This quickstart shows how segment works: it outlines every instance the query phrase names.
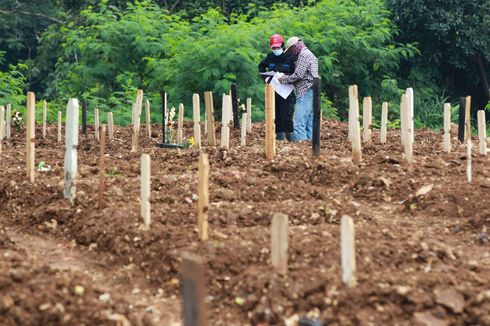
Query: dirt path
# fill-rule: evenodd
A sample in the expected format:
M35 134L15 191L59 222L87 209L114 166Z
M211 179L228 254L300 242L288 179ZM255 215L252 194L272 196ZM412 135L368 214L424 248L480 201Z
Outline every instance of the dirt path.
M105 266L115 266L102 256L94 252L67 241L55 241L51 239L26 233L12 228L7 228L7 234L17 247L25 251L30 256L53 269L59 271L69 271L83 273L92 281L95 287L109 294L117 293L125 297L127 301L132 303L130 307L134 314L147 325L180 325L180 302L175 296L166 297L162 290L152 287L140 276L133 270L137 267L133 265L118 266L110 268Z

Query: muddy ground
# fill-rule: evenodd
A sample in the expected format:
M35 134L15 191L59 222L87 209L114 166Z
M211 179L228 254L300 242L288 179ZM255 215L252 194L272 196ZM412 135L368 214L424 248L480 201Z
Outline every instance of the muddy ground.
M417 130L414 147L415 164L405 165L398 131L390 130L387 144L379 144L379 132L374 132L372 144L364 144L362 164L352 165L346 125L326 120L322 126L321 158L313 159L310 144L278 142L276 159L265 161L263 153L263 126L255 123L246 147L239 147L239 132L234 130L230 149L203 147L210 160L209 242L197 241L196 217L197 171L199 149L165 150L154 147L158 138L148 139L143 126L138 153L131 153L131 130L117 127L114 140L108 143L106 153L105 209L97 209L99 145L90 129L88 137L80 135L77 197L73 207L62 196L64 144L56 142L56 129L50 126L47 139L36 139L36 164L42 160L52 168L50 172L36 172L36 184L30 184L25 177L25 136L15 132L12 140L3 142L0 179L0 325L181 325L180 262L183 253L197 254L205 260L207 303L211 325L283 325L301 317L320 322L313 325L490 325L490 256L487 228L490 224L490 169L487 157L479 155L475 146L473 157L473 183L466 182L467 150L453 139L452 154L441 153L442 134L428 130ZM356 222L357 286L351 289L344 287L341 278L340 253L340 217L349 214ZM286 213L289 219L289 266L287 275L275 274L270 261L270 223L273 213ZM151 231L141 229L139 197L140 156L142 152L151 154ZM159 137L159 127L154 125L154 136ZM187 137L192 130L188 124Z

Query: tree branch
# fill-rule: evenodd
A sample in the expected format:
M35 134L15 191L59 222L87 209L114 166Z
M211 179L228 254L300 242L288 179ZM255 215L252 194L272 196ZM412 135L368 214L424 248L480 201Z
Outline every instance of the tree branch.
M53 17L41 13L35 12L30 12L26 11L16 10L12 12L10 11L0 10L0 14L9 14L16 13L43 18L52 22L63 25L65 24L65 22Z

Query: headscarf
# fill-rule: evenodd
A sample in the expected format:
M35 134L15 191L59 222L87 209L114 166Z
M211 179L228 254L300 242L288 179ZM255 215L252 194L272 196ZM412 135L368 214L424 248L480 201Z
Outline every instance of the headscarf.
M303 48L305 48L305 45L303 41L298 41L295 45L290 48L290 51L293 55L298 56Z

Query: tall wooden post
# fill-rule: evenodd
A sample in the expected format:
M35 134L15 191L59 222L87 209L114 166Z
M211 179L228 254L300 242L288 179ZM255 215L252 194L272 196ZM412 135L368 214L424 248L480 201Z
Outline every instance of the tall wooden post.
M141 159L141 214L144 224L145 229L149 229L151 222L151 214L150 197L150 193L151 189L150 182L151 169L150 156L147 154L142 154Z
M143 103L143 97L144 93L142 89L138 89L137 92L136 102L135 102L137 109L137 114L140 119L141 119L141 115Z
M7 104L6 107L6 131L5 136L6 134L6 139L10 139L11 137L11 119L12 115L11 110L11 104Z
M386 143L387 139L387 130L388 110L388 102L383 102L382 106L381 119L380 143Z
M451 137L450 133L451 115L451 104L449 103L445 103L444 106L444 126L443 147L443 151L447 153L451 152Z
M354 223L351 217L344 214L341 219L341 255L342 277L343 283L348 287L355 287L357 282L356 281L356 267L355 244L355 236Z
M4 137L4 127L5 129L4 120L4 116L5 110L4 106L0 106L0 156L2 152L3 141Z
M287 253L288 247L288 218L286 214L275 213L273 216L271 226L271 255L272 265L274 269L278 272L282 274L286 274L288 267L288 257Z
M486 133L486 123L485 110L479 110L477 114L478 122L479 143L479 150L481 155L487 155L486 138L487 138Z
M138 113L138 107L136 103L132 105L133 126L132 143L132 147L131 152L136 152L138 148L139 136L140 116Z
M201 148L201 136L200 115L200 101L199 94L193 94L193 111L194 131L194 141L197 148Z
M401 102L401 116L403 116L403 122L402 141L405 150L404 152L405 156L405 160L408 164L412 164L413 160L412 153L411 128L410 123L410 111L408 97L406 94L403 94Z
M246 129L247 117L247 113L243 113L242 115L241 128L241 146L245 146L246 144Z
M181 290L183 306L183 326L208 326L208 319L205 301L205 280L203 263L201 259L195 256L186 254L182 258L181 273L182 285Z
M239 129L240 127L239 118L239 114L238 110L239 110L238 104L237 85L234 83L232 83L231 86L231 97L232 103L233 115L234 129Z
M460 143L464 143L465 139L465 132L466 112L466 98L461 96L460 101L459 109L458 126L458 139Z
M62 136L62 112L60 111L58 111L57 118L57 142L61 142Z
M166 122L167 116L167 111L166 113L167 105L167 94L163 91L159 94L161 95L162 107L162 143L166 144L166 126L167 120Z
M114 136L114 125L113 114L112 112L108 112L107 114L108 126L108 135L109 141L113 140Z
M252 129L252 100L251 98L247 98L246 103L247 119L247 133L251 133Z
M87 136L87 105L86 100L82 100L81 102L82 106L82 132L86 138Z
M47 103L45 99L43 102L43 108L42 125L42 136L44 140L46 137L46 129L47 111Z
M271 160L275 157L275 121L275 92L274 87L270 84L266 84L265 89L265 122L266 126L265 135L265 155L266 159Z
M100 110L96 108L94 111L94 128L95 138L98 142L100 140L99 127L100 129L99 111Z
M467 182L470 183L472 182L472 143L471 138L470 136L467 140L466 145L467 143Z
M467 96L466 98L465 113L465 138L466 140L470 139L472 135L471 128L471 96Z
M229 132L230 134L229 128L231 105L231 99L230 95L223 94L222 107L222 120L221 141L221 147L224 148L229 148Z
M26 174L31 183L34 183L35 179L35 172L34 168L35 164L35 94L32 92L28 92L27 95L26 125Z
M102 124L100 128L101 134L100 147L99 170L99 178L98 201L98 209L103 209L105 206L104 200L105 180L105 157L106 135L106 125Z
M314 77L313 82L313 120L312 129L313 127L312 134L312 152L314 157L318 157L320 154L321 125L321 77Z
M183 130L184 112L184 106L181 102L179 105L178 116L177 133L176 138L176 142L179 144L183 142Z
M68 102L66 114L65 133L65 145L64 168L64 198L68 200L73 205L76 194L76 182L75 184L77 173L77 157L78 135L78 117L79 107L77 99L70 99Z
M364 143L368 143L372 141L372 137L371 139L372 133L371 129L372 121L372 101L371 97L365 97L363 100L363 141Z
M199 174L198 178L199 182L198 189L198 199L197 216L197 220L199 240L204 241L208 240L208 220L209 198L209 164L208 155L201 152L199 160Z
M207 136L207 142L209 146L216 146L216 134L214 120L214 111L213 94L211 91L207 91L204 93L205 99L205 103L206 117L208 126L207 129L208 129Z
M408 118L407 129L410 129L410 140L413 144L414 140L414 93L413 88L407 88L406 92L407 96L408 114Z
M145 102L145 117L146 127L149 139L151 139L151 123L150 108L150 104L148 98Z
M357 86L353 85L349 87L349 126L350 138L352 145L352 159L354 164L359 164L362 158L361 145L360 125L359 118L359 106Z

